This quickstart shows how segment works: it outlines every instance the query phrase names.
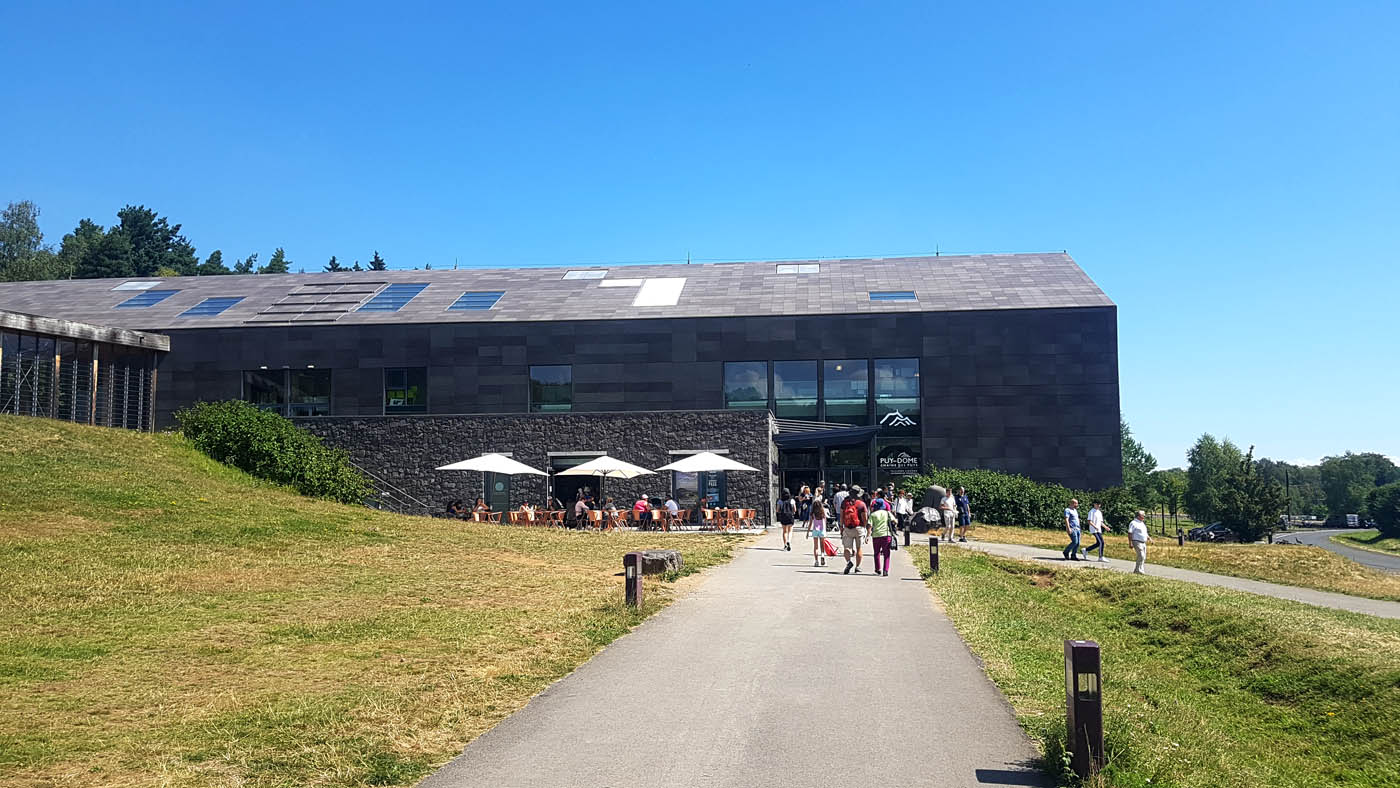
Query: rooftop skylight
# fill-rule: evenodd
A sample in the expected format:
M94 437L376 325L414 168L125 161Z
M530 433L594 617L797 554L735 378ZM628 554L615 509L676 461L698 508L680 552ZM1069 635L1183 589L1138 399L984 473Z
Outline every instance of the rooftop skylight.
M148 290L160 284L160 281L127 281L111 289L114 291L141 291Z
M456 311L469 310L490 310L504 294L504 291L482 291L478 292L465 292L447 309Z
M676 278L648 278L640 288L633 302L633 307L656 306L676 306L687 279L683 277Z
M180 314L179 317L211 317L219 315L234 305L242 301L244 297L213 297L205 299L200 303Z
M777 272L783 274L797 274L820 273L820 264L816 263L804 263L800 264L777 264Z
M913 301L917 300L916 295L914 291L869 291L869 299L872 301Z
M397 283L389 285L360 307L357 311L397 312L427 287L427 283Z
M120 303L114 308L145 308L157 304L175 294L179 290L147 290L131 297Z
M605 269L601 270L569 270L561 277L565 280L575 280L602 279L606 277L608 271Z

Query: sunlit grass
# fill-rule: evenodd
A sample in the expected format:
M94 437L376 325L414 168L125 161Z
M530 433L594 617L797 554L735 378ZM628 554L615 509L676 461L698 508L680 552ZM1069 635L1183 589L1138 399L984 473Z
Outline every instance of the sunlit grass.
M1391 601L1400 601L1400 577L1364 566L1345 557L1318 547L1295 545L1223 544L1189 542L1179 547L1175 535L1164 536L1154 530L1149 548L1149 562L1169 566ZM1041 529L976 524L971 531L972 540L1019 544L1062 550L1069 542L1064 532ZM1106 534L1105 557L1131 562L1135 556L1125 535ZM1087 537L1080 542L1087 547L1094 539Z
M173 435L148 435L0 416L0 783L18 785L390 785L411 783L675 596L670 585L650 578L646 609L637 614L621 604L621 554L653 546L681 549L688 567L702 568L728 559L736 538L710 535L568 533L405 517L306 499L213 463Z
M1041 745L1052 772L1059 772L1065 734L1064 639L1090 639L1102 647L1105 724L1109 765L1100 784L1129 788L1234 788L1238 786L1400 786L1400 622L1151 577L1057 569L968 551L943 551L938 574L927 579L952 621L1013 705L1024 728ZM927 551L910 552L928 577Z
M1382 537L1376 528L1332 535L1331 540L1343 545L1397 555L1400 555L1400 538L1388 537Z

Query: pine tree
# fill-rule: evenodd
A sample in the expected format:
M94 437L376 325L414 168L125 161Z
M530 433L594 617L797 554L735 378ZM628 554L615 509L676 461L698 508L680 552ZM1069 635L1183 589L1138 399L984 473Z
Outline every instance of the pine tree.
M284 274L289 273L289 263L282 247L277 247L266 265L259 269L258 273L263 274Z
M201 276L222 275L232 274L232 271L223 263L221 250L215 250L196 268L196 274Z
M233 268L233 273L238 274L249 274L255 271L256 262L259 254L255 252L243 259L238 261Z
M369 270L376 271L383 271L387 270L387 265L376 250L373 254L373 257L369 264Z
M324 270L327 272L336 272L345 271L346 269L338 263L336 256L332 255L329 260L329 261Z
M350 270L352 271L359 272L364 270L357 259Z

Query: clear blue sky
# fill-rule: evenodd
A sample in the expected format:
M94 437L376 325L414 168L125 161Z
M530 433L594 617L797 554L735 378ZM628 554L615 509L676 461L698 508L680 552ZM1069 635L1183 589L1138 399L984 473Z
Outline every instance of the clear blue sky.
M220 247L226 260L283 245L296 268L318 269L332 253L348 263L379 250L392 266L511 265L900 254L1068 250L1119 305L1122 406L1135 431L1164 466L1183 463L1185 448L1207 430L1279 459L1309 460L1348 449L1400 454L1400 254L1400 4L1377 3L963 4L688 3L582 4L184 4L9 4L0 14L1 200L34 199L54 244L83 216L108 224L124 203L146 204L181 224L202 255Z

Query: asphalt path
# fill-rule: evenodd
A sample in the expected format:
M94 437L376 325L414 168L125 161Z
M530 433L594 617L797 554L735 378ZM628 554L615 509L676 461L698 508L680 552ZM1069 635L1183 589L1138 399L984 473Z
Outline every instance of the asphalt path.
M478 786L552 788L655 786L868 788L872 786L1049 786L1037 768L1038 752L1020 729L1013 712L934 601L904 549L895 552L890 577L874 577L869 555L862 575L843 575L840 557L813 568L809 543L796 532L792 552L784 552L776 529L724 566L711 571L697 588L534 698L526 707L468 745L463 753L421 784L427 788Z
M1231 589L1319 606L1400 620L1400 602L1386 601L1310 589L1152 564L1152 548L1149 543L1147 565L1144 570L1148 575L1204 585ZM953 546L1026 561L1043 562L1060 567L1090 571L1114 571L1131 573L1136 565L1134 561L1113 559L1106 563L1089 560L1073 561L1065 560L1061 551L1021 545L973 541L966 543L944 543L941 549ZM1287 550L1288 546L1280 546L1276 549Z
M1345 546L1329 539L1333 535L1343 533L1354 533L1355 529L1340 529L1338 530L1292 531L1276 536L1276 538L1296 538L1303 543L1320 547L1341 555L1363 565L1392 573L1400 573L1400 556L1393 555Z

